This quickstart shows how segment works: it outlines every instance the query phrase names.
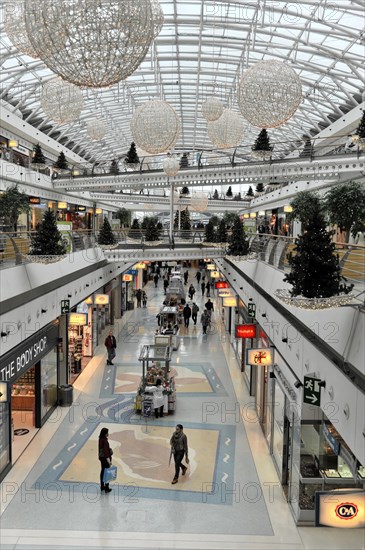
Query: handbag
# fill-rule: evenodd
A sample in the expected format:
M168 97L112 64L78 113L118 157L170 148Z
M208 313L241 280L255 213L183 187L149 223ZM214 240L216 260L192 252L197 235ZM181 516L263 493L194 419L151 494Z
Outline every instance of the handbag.
M116 480L117 476L117 467L115 466L110 466L109 468L105 468L103 478L103 482L105 483L109 483L109 481L111 481Z

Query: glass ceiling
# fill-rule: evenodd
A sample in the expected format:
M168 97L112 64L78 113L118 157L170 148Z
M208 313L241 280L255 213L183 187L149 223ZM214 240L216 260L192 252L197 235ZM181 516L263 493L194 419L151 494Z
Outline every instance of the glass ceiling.
M180 117L182 125L181 136L175 147L176 152L210 151L214 148L207 135L207 125L201 114L202 103L213 94L239 114L236 98L237 83L245 70L261 60L277 59L290 64L301 80L303 91L302 102L293 117L282 126L268 131L277 157L281 157L300 145L306 136L314 136L362 101L365 81L364 58L364 0L340 0L335 3L327 0L288 2L281 0L221 1L191 0L159 1L165 16L163 28L137 71L126 80L108 89L88 89L83 91L85 106L77 122L60 125L47 118L40 107L39 98L42 84L55 76L40 60L35 60L17 51L4 32L4 16L9 0L1 6L1 55L2 75L1 98L12 105L25 120L90 162L124 157L131 142L130 120L135 108L147 100L162 98L173 106ZM86 127L87 121L96 117L103 118L108 128L105 138L100 142L94 142L87 136ZM241 147L248 152L260 130L247 124Z

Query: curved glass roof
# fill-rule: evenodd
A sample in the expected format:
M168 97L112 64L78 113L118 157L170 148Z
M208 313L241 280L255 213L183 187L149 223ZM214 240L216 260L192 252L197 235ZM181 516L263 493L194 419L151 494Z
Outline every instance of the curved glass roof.
M2 5L1 29L2 99L12 104L14 108L24 119L90 162L124 156L132 140L130 122L134 109L146 100L162 98L174 107L181 119L182 131L174 151L200 151L214 149L207 135L207 125L201 114L202 103L213 94L239 114L236 98L237 84L244 71L260 60L278 59L290 64L300 78L303 91L302 102L293 117L282 126L268 131L277 156L282 156L298 146L305 136L314 136L361 102L364 89L364 0L286 2L282 0L217 1L205 0L159 0L165 16L164 26L137 71L126 80L108 89L87 89L83 91L85 106L77 122L59 125L48 119L41 109L39 99L42 84L55 76L42 62L22 54L13 46L4 29L4 17L7 4ZM86 131L86 122L96 116L102 117L108 128L105 138L100 142L91 141ZM241 145L251 147L260 130L247 124L245 135Z

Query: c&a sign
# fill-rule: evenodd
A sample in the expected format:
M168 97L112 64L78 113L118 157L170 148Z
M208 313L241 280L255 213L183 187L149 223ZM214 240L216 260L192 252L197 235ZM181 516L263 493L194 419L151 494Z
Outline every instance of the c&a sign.
M342 528L365 528L365 491L361 489L352 489L354 490L324 491L316 492L316 526L320 526Z

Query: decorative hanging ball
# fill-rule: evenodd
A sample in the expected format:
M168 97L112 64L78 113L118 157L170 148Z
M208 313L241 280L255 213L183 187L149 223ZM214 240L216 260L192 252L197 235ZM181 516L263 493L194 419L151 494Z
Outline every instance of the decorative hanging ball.
M244 132L244 124L242 118L239 114L229 109L224 109L221 117L217 120L212 122L208 122L208 136L216 148L227 148L236 147L241 143Z
M169 176L175 176L178 172L180 167L180 163L179 162L175 157L169 156L163 161L163 169L166 175Z
M214 121L220 118L223 112L224 107L222 103L219 99L215 97L211 97L204 102L202 106L202 116L208 121Z
M92 120L87 123L87 132L91 139L95 141L99 141L105 136L106 132L106 126L103 120L98 118Z
M237 99L238 105L241 112L245 119L253 125L262 128L274 128L283 125L286 121L292 117L302 100L302 88L300 79L293 69L287 64L276 60L260 61L254 65L244 73L238 86Z
M205 212L208 206L208 195L202 192L194 192L191 198L191 210L198 212Z
M151 100L138 107L134 113L130 125L133 138L137 145L146 152L153 154L157 154L162 153L174 147L180 133L180 121L175 111L167 102L160 100Z
M58 77L57 78L50 80L42 86L42 89L40 99L41 106L47 117L60 124L73 121L78 119L84 104L82 92L78 87L70 83L64 81Z

